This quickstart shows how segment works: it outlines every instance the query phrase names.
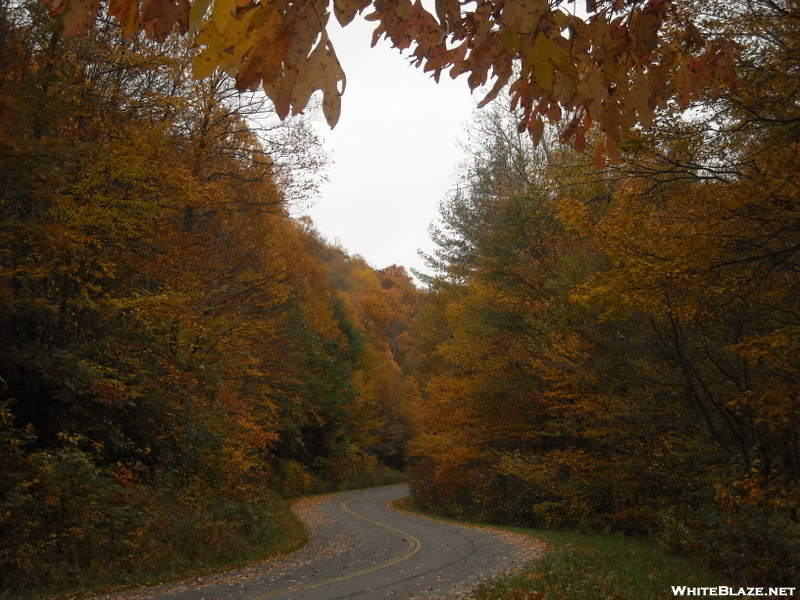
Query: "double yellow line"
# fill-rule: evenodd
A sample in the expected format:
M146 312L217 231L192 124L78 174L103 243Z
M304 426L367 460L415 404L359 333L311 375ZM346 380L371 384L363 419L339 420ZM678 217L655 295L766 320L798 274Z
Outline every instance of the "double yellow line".
M298 586L255 596L247 596L248 600L261 600L293 592L302 591L344 580L379 570L390 566L400 562L410 557L419 551L422 546L420 540L408 533L388 525L373 520L356 513L348 508L347 504L353 500L348 500L340 503L340 508L345 512L357 518L370 523L378 527L400 534L409 542L409 546L405 552L387 562L371 567L334 578L311 584Z

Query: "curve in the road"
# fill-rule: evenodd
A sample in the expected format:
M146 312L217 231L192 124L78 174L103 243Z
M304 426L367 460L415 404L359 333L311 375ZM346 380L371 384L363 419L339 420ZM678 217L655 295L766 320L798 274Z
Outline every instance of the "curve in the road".
M345 512L355 517L378 527L400 534L409 541L409 548L402 554L386 562L341 576L329 579L312 584L304 585L260 595L250 596L248 600L261 600L293 592L307 590L373 572L396 564L411 557L421 549L422 543L415 537L409 533L383 523L370 519L351 510L346 505L353 500L348 500L340 503L340 508Z
M526 536L481 528L469 528L392 511L388 503L408 493L407 486L391 486L304 499L293 507L311 534L311 542L300 551L237 571L106 596L107 600L441 600L463 596L483 581L519 567L542 554L542 545Z

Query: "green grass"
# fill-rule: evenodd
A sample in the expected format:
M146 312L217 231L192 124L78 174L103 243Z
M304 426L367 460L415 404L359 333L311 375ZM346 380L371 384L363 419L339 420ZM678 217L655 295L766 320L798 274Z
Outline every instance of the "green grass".
M525 567L521 572L493 580L483 585L475 591L474 598L482 600L653 600L673 597L672 586L707 587L731 584L689 560L664 554L659 548L646 542L622 537L584 534L575 532L547 531L520 528L502 527L501 529L532 535L547 542L552 548L542 559ZM395 503L396 508L421 515L439 519L437 515L415 510L407 500ZM452 522L458 522L450 519L440 519Z
M707 587L720 585L719 579L691 562L678 557L667 556L657 548L635 540L565 532L536 531L526 530L547 542L554 548L540 560L524 569L522 573L491 582L478 589L475 596L481 600L525 598L529 600L591 600L598 599L641 600L673 597L671 586Z

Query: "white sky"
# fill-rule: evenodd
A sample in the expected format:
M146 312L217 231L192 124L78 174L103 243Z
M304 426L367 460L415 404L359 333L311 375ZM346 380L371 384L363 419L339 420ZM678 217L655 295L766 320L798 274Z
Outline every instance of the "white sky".
M314 221L320 233L331 242L336 241L352 254L361 254L375 269L395 264L422 269L425 265L416 253L419 248L429 253L433 246L428 235L428 225L437 218L439 203L452 186L457 165L463 158L459 143L478 96L471 95L465 77L453 80L444 72L438 85L423 71L410 65L407 50L403 55L384 39L370 49L373 24L359 17L342 31L333 17L328 26L329 34L347 78L340 120L332 132L322 121L320 131L333 162L326 174L328 178L313 206L305 211Z

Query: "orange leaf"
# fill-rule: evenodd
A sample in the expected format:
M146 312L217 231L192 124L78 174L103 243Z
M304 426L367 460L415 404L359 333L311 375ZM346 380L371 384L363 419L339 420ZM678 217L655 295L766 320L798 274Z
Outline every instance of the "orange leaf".
M338 22L343 26L349 24L355 17L360 12L370 5L370 0L334 0L333 6L334 8L334 13Z
M594 156L594 165L595 169L599 171L605 169L606 163L605 142L601 141L595 149Z
M85 35L93 25L99 6L99 0L72 0L70 8L65 13L63 29L63 36L68 37L79 35Z
M164 41L176 25L181 33L188 30L189 8L188 0L144 0L142 4L142 12L141 19L148 37L153 38L160 42Z
M532 126L531 133L534 147L537 147L543 135L544 129L544 123L540 115L537 114Z
M579 153L583 153L585 150L585 136L584 132L579 130L575 135L574 144L575 150Z
M110 0L109 7L109 14L115 18L120 24L124 36L128 38L132 37L139 29L140 22L139 5L139 0Z
M339 89L339 81L344 84L345 76L329 42L325 41L317 46L311 54L306 62L298 66L299 71L291 94L292 114L297 114L303 111L314 91L321 90L323 94L323 112L330 127L333 128L338 120L341 108L341 96L344 91Z
M541 18L550 8L547 0L506 0L502 10L500 21L505 25L521 34L534 32Z

